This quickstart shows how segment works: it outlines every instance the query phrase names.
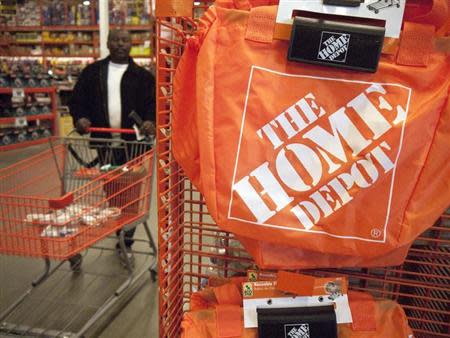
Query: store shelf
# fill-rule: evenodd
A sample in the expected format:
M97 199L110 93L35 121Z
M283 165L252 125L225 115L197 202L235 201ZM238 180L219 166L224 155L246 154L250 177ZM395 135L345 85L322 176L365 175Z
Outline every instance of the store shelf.
M90 45L94 44L94 41L89 41L76 40L72 41L43 41L42 44L47 45ZM96 43L98 43L97 41Z
M9 54L0 54L0 57L5 57L12 58L21 57L25 58L28 57L37 58L42 57L42 54L18 53L12 52Z
M40 87L37 87L33 88L23 88L25 93L25 94L32 93L52 93L56 92L56 88L54 87L44 87L38 88ZM12 94L13 88L7 87L9 88L1 88L0 86L0 94Z
M100 54L96 53L94 54L44 54L40 56L47 57L52 57L63 58L67 57L74 58L98 58Z
M20 117L12 117L0 118L0 125L5 124L11 124L15 122L17 118L25 118L28 120L26 121L46 120L54 120L55 118L54 114L40 114L38 115L28 115Z
M149 39L133 39L132 42L133 45L142 45L146 43L146 42L150 42L151 41L150 37Z
M110 28L113 29L118 29L132 31L152 31L152 25L150 24L146 25L111 25Z
M149 58L153 57L151 55L151 53L147 54L144 54L130 55L132 58Z
M39 41L16 41L12 40L8 42L8 44L19 45L39 45L43 42Z
M42 138L37 140L27 141L19 143L15 143L13 144L0 146L0 152L3 151L5 151L17 149L27 146L36 145L45 143L49 142L49 138L48 137L46 138Z
M60 26L0 26L0 30L4 32L25 32L36 31L40 32L45 31L99 31L98 25L87 25L83 26L69 25L62 25ZM115 29L127 30L134 31L141 31L152 30L152 24L147 24L145 25L111 25L110 28Z
M60 26L42 26L40 30L43 31L98 31L99 29L98 25L87 25L83 26L71 25L64 25Z
M22 32L37 31L41 31L41 27L43 26L0 26L0 31L7 32Z

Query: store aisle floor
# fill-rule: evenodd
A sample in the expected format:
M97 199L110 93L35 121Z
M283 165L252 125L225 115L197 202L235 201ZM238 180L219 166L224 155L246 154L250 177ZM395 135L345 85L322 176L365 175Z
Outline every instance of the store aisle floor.
M29 333L34 332L31 328L39 328L49 333L56 329L63 338L63 332L73 332L79 330L98 308L126 278L126 273L114 251L90 249L84 252L83 268L81 274L73 274L67 262L13 313L5 319L6 324L1 331L9 333L0 337L20 337L20 335L10 335L16 330ZM99 320L91 331L89 337L110 338L156 338L158 334L158 292L157 283L151 281L150 274L146 273L141 280L141 286L132 299L125 304L121 302L108 313L109 321ZM15 301L22 293L30 287L30 283L42 270L44 265L42 260L32 258L0 255L0 313ZM33 155L42 150L46 146L34 146L28 148L0 153L0 167L4 167ZM155 198L153 197L149 224L155 240L157 239L157 234ZM136 256L136 269L148 262L149 256ZM115 239L107 239L101 242L102 246L114 249ZM138 227L135 238L144 238L145 233L143 227ZM143 250L147 248L143 243L137 243L136 248ZM22 333L22 337L29 336ZM155 184L153 188L155 194Z

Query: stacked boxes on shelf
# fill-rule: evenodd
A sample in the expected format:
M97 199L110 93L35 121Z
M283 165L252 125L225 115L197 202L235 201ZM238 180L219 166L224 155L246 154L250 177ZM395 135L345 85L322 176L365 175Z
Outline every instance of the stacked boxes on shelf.
M0 88L0 151L17 148L24 145L40 143L49 137L53 135L55 118L56 114L55 107L55 88L32 88L22 89Z
M27 87L31 88L42 87L47 87L51 86L51 78L41 63L36 60L27 60L19 61L4 59L6 60L0 60L0 87L8 87L23 88Z
M56 113L56 89L51 86L53 81L46 68L41 63L36 60L28 60L18 61L5 59L0 61L0 150L5 150L32 143L39 143L45 138L51 136L54 130L54 124Z

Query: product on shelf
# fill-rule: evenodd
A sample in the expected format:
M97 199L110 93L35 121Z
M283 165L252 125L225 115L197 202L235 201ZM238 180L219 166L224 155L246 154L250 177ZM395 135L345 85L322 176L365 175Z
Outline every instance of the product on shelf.
M48 26L73 25L93 25L97 22L96 17L96 1L91 1L88 3L70 2L55 0L47 0L42 7L42 11L43 25Z
M40 24L40 16L39 5L38 0L17 1L15 0L1 0L2 9L0 15L0 25L14 26L18 25L23 26L36 26Z
M0 83L0 87L9 87L7 86L23 88L29 87L31 88L40 87L48 87L52 85L52 82L47 71L41 63L36 60L12 61L6 60L0 61L0 69L2 70L2 74Z
M22 1L17 4L16 21L15 25L26 26L36 26L40 25L40 20L39 5L37 0L28 0L26 1Z

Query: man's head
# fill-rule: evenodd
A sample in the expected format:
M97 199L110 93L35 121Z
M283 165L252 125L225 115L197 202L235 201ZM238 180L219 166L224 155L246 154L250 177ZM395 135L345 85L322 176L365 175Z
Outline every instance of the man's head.
M110 57L112 62L125 64L129 62L129 55L131 48L131 37L129 32L124 30L119 30L111 30L108 35L107 46L110 52Z

